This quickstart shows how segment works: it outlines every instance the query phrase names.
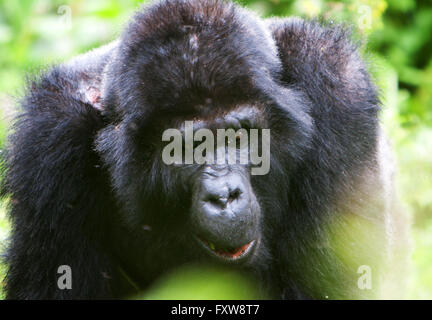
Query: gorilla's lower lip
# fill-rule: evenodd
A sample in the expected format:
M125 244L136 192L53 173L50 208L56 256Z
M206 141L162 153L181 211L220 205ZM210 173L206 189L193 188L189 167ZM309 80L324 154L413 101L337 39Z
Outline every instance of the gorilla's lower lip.
M228 261L236 261L245 258L251 254L256 244L256 240L253 240L246 244L237 248L226 250L228 249L224 249L218 248L212 243L204 239L197 237L198 241L200 242L203 247L213 255Z

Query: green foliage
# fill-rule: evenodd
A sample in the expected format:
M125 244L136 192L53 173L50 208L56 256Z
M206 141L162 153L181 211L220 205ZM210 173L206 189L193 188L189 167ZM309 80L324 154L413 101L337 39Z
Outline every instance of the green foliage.
M253 286L251 281L232 271L199 265L193 265L180 268L169 274L159 281L142 296L138 297L142 299L169 300L175 299L186 300L194 300L198 299L211 300L219 300L224 299L229 300L252 299L264 298L258 294L257 289Z
M413 234L416 246L413 256L414 272L410 298L432 298L432 89L432 5L430 1L396 0L237 0L265 16L284 16L297 15L302 17L323 19L331 23L343 22L353 24L356 38L363 42L363 51L370 63L370 69L381 90L383 105L382 119L395 151L398 164L398 190L406 208L414 218ZM33 73L52 63L64 60L114 39L129 16L141 3L137 0L91 0L28 0L14 1L0 0L0 151L4 142L5 132L14 109L14 96L21 94L26 73ZM242 295L241 290L249 287L242 279L223 272L210 270L204 278L194 269L183 269L162 280L143 296L147 298L250 297ZM4 208L0 206L0 251L4 245L9 228L4 212ZM0 280L6 269L0 263Z

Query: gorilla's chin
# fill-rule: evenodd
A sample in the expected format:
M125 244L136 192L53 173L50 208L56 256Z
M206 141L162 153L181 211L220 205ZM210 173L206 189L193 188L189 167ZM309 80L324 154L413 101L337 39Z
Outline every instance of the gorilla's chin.
M199 237L195 237L203 249L211 256L221 261L230 263L231 262L237 262L235 263L243 262L247 262L253 255L256 250L259 240L253 240L239 247L235 248L229 248L219 247L213 243Z

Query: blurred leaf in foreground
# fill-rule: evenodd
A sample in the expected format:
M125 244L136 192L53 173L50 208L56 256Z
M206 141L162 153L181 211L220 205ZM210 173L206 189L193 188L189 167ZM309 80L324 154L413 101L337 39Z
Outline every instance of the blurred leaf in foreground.
M197 265L189 265L178 269L167 275L157 282L144 294L138 297L138 299L145 299L168 300L174 299L185 300L195 300L199 299L208 300L220 300L225 299L229 300L252 299L262 299L263 297L259 295L257 290L250 279L238 273L224 269L219 269L212 267Z

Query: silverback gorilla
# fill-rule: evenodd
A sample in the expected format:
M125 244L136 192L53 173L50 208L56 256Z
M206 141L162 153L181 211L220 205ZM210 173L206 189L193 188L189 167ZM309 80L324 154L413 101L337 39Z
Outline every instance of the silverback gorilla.
M378 121L379 99L362 60L344 28L294 18L265 20L238 6L222 0L161 0L142 8L134 16L118 40L51 69L30 84L10 136L4 161L5 175L2 194L10 199L10 213L13 229L6 258L9 268L5 282L8 299L91 299L128 297L147 287L163 273L186 263L203 263L221 265L251 276L266 297L285 299L340 299L398 297L398 287L406 276L404 262L408 246L406 217L396 207L392 178L392 160ZM271 129L270 170L266 175L252 175L250 164L167 164L162 160L163 132L170 128L180 128L186 121L191 121L212 132L221 129ZM69 266L73 276L73 287L58 288L59 266Z

